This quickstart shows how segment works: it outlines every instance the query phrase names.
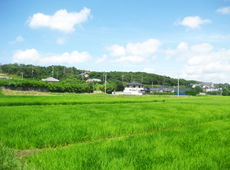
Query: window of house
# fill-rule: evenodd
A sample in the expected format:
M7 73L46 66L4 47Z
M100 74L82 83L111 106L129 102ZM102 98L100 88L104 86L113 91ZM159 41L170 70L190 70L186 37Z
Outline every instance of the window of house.
M135 88L135 84L133 87Z

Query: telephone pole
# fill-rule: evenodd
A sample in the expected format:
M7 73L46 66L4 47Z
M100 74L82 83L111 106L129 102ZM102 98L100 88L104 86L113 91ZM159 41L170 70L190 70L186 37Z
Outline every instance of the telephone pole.
M105 95L106 93L106 76L108 75L105 75Z
M179 97L179 72L178 74L178 99Z
M52 78L53 76L53 69L54 69L52 65Z

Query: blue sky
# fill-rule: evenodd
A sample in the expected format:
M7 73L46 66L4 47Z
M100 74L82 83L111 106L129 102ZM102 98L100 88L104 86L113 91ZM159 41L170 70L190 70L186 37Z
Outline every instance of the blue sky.
M0 63L4 64L15 63L19 63L48 66L49 65L58 65L73 66L80 69L99 71L141 71L174 77L179 73L180 77L190 80L209 81L217 83L230 83L230 0L182 0L150 0L140 1L136 0L110 1L101 0L77 1L61 1L57 0L43 1L26 1L10 0L8 1L0 0Z

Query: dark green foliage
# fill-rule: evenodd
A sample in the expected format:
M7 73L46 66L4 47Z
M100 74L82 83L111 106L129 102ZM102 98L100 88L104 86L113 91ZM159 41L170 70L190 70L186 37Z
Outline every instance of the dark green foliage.
M189 95L196 96L197 95L197 91L193 88L189 91L184 92L187 94L185 95Z
M107 83L106 84L106 93L112 94L111 93L115 90L115 86L111 85L113 84ZM105 90L105 85L101 85L99 88L100 90L104 92Z
M69 92L82 93L86 92L89 93L93 92L93 90L92 83L88 83L80 84L58 82L59 83L50 83L42 81L30 80L24 80L11 79L7 80L4 80L0 81L0 85L6 86L19 87L25 87L42 88L47 88L49 91L54 92Z
M224 88L222 94L224 96L230 96L230 90L229 90L226 88Z
M197 93L202 92L203 92L203 90L200 86L196 86L195 89Z

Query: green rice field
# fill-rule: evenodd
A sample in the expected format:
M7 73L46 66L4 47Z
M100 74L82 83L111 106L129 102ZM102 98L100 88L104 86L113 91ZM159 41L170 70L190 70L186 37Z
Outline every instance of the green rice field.
M230 98L219 96L176 97L148 96L123 96L101 95L83 95L60 94L51 96L0 96L0 141L1 145L15 153L15 159L21 162L20 165L24 165L24 169L208 169L230 169Z

